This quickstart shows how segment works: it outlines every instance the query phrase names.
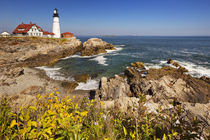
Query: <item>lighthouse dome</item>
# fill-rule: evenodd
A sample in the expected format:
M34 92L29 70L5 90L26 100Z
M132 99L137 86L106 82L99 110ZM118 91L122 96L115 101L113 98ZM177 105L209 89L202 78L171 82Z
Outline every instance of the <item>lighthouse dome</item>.
M58 12L59 11L55 8L53 13L53 17L59 17Z

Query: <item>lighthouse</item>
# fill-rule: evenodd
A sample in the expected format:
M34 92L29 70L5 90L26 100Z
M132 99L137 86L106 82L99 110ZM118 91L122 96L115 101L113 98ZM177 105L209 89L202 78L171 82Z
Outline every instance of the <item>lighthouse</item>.
M52 31L54 34L54 38L60 38L61 34L60 36L60 29L59 18L58 11L55 7L53 15L53 31Z

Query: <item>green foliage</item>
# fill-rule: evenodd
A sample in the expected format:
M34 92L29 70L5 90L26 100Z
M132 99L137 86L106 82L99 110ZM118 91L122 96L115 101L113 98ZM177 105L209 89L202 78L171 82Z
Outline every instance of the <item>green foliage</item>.
M159 110L158 114L154 114L146 112L143 105L145 101L145 97L141 94L138 110L129 114L127 113L123 113L116 109L104 110L100 107L105 103L86 99L86 98L79 102L73 102L72 99L67 96L63 98L59 98L59 92L55 91L54 93L43 95L38 94L36 104L21 108L15 112L11 111L9 101L5 98L1 99L0 109L1 113L0 120L0 139L55 139L59 140L68 139L72 140L89 139L102 139L106 140L117 139L139 139L148 140L157 139L171 140L176 139L197 138L200 130L200 121L196 118L192 117L189 113L185 114L185 112L180 106L167 111Z
M0 101L0 139L5 138L3 139L8 139L12 137L13 130L9 128L12 128L16 122L17 121L10 121L14 119L15 119L15 113L14 115L11 111L11 108L7 99L8 98L2 98Z

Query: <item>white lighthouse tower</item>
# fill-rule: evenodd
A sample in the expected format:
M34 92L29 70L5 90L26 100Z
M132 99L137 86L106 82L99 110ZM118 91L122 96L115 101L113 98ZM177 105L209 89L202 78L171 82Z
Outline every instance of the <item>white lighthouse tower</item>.
M59 18L58 11L55 7L53 17L53 31L51 31L55 34L54 37L56 38L60 38L61 34L60 36L60 29Z

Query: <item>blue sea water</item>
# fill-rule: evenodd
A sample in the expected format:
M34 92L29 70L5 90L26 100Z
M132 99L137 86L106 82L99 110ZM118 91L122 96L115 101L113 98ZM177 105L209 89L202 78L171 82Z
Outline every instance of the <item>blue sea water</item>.
M73 75L78 74L90 74L91 78L88 83L81 83L77 89L87 89L96 88L99 79L103 76L111 77L115 74L119 74L123 73L126 67L130 65L131 62L139 61L144 62L147 68L159 68L165 65L168 59L172 59L178 62L189 70L189 74L196 77L205 76L210 77L210 37L153 37L131 36L117 36L107 37L99 36L99 38L110 43L114 44L117 49L114 51L110 51L106 54L101 54L96 56L86 57L82 57L76 54L72 56L61 60L51 67L45 68L49 76L56 79L62 79L73 80ZM83 42L94 36L80 36L79 39Z

